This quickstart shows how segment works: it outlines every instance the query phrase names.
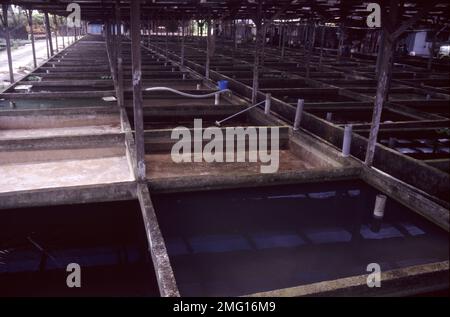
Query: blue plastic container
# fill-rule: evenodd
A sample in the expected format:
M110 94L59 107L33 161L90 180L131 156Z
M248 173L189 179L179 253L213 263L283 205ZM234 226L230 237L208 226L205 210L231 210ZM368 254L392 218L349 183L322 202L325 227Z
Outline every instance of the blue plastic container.
M219 83L218 84L219 90L224 90L228 89L228 81L226 80L221 80L217 82Z

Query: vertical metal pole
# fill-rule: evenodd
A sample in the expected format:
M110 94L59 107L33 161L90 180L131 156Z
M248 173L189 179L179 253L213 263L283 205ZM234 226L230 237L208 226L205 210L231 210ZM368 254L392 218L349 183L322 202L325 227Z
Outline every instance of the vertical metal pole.
M278 28L279 30L279 39L278 39L279 41L278 46L280 50L282 46L283 27L282 23L281 25L280 23Z
M185 22L183 19L182 24L182 30L181 47L181 65L184 66L185 62Z
M380 73L380 69L382 61L383 56L382 52L384 51L385 39L385 35L383 30L381 30L379 37L379 45L375 71L377 76L378 77Z
M29 9L28 12L28 22L30 30L30 34L32 50L33 59L34 67L35 68L37 67L37 63L35 47L34 34L33 28L32 13L33 10Z
M131 46L132 68L133 101L134 117L134 126L135 132L137 168L136 174L137 180L141 182L145 181L145 158L144 135L143 108L142 86L141 53L140 43L141 39L140 28L141 23L140 6L141 6L140 1L131 1L130 5L131 7L131 17L130 21L131 27Z
M344 26L342 25L341 24L340 31L338 53L338 60L341 60L343 53L344 39L345 37Z
M304 100L302 99L298 99L297 105L294 122L294 129L295 131L299 130L300 125L303 111L304 107Z
M260 60L260 56L262 43L262 6L263 2L262 0L258 0L256 16L255 20L256 32L255 50L254 55L253 75L252 96L252 104L257 104L257 98L259 87L259 82Z
M8 61L10 80L11 85L14 81L13 67L12 60L11 50L10 35L10 31L8 25L8 6L7 2L2 4L3 16L3 24L5 35L7 54Z
M63 23L63 19L64 18L60 17L60 25L63 25L63 30L65 30L61 33L63 33L62 37L62 41L63 49L65 49L65 42L66 30L65 32L66 25L65 27Z
M169 23L166 20L165 33L165 53L166 63L168 59L168 40L169 36L167 24Z
M55 38L56 48L56 52L59 52L58 37L58 27L56 15L53 15L53 19L55 30Z
M117 66L118 96L118 101L119 107L123 107L124 105L123 71L123 67L122 44L122 33L121 26L122 24L121 19L120 0L116 0L115 12L116 18L116 25L117 29L116 33L117 37L116 47L117 51L116 53L117 61Z
M49 44L50 55L53 56L54 54L53 45L52 41L51 30L49 18L48 12L45 12L44 14L46 30Z
M314 23L312 26L311 24L312 30L312 35L311 39L308 44L309 44L309 48L307 56L306 74L306 78L309 78L310 76L310 63L314 48L315 37L316 31L316 26Z
M47 35L46 36L46 47L47 59L51 58L50 57L49 47L49 43Z
M150 43L151 31L151 21L149 16L148 19L148 35L147 42L148 40L147 47L150 47Z
M260 62L261 66L264 66L265 56L266 37L267 29L267 28L266 24L265 22L262 28L262 41L261 58Z
M71 45L70 40L68 26L68 20L66 16L65 18L65 35L67 38L67 44L69 47L70 43Z
M319 64L319 68L323 67L322 66L323 54L324 38L325 39L326 26L324 24L322 28L321 39L321 44L320 53Z
M380 65L380 72L378 78L377 90L375 100L374 108L372 118L371 130L370 131L365 160L365 165L372 166L374 158L377 139L383 106L385 101L388 89L388 83L392 72L392 68L391 66L393 54L394 43L388 39L387 33L385 35L385 42L383 46L383 50L380 51L379 54L383 54ZM382 32L388 32L384 27Z
M352 125L350 124L346 124L344 130L344 134L342 150L342 155L343 157L347 157L350 155L352 136Z
M266 94L265 105L265 115L269 115L270 114L271 102L271 94L269 93Z
M206 58L205 71L205 75L206 79L209 79L210 77L210 69L211 45L211 21L208 19L206 23L207 23L207 40L206 38L207 44Z

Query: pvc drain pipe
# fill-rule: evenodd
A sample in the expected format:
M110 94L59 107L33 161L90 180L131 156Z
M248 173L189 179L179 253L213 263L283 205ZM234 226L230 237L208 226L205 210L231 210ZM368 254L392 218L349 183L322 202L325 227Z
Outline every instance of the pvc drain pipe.
M151 88L146 88L145 91L169 91L182 96L192 98L196 98L198 99L212 97L223 93L230 92L232 91L228 89L217 91L211 93L200 95L196 95L183 92L167 87L149 87Z
M298 99L296 111L295 115L294 126L294 131L300 130L299 129L301 121L302 115L302 114L304 107L304 100L302 99Z
M347 157L350 155L352 136L352 125L350 124L346 124L344 130L344 135L342 149L342 155L343 157Z
M390 148L394 148L396 145L396 138L392 137L390 137L388 143L388 147Z
M216 121L215 124L220 127L222 123L231 119L254 108L266 102L264 101L262 101L250 107L240 111L220 121Z
M388 196L380 194L376 196L375 204L374 208L373 215L375 219L382 219L384 216L387 197Z
M269 93L266 94L265 105L265 114L268 115L270 114L271 102L271 94Z
M215 100L214 105L219 105L220 101L220 93L215 93Z

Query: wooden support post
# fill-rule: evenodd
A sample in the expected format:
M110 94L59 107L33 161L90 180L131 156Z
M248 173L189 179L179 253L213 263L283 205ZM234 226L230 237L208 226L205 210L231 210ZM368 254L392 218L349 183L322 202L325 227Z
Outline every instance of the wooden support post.
M130 3L131 19L131 31L130 29L131 37L131 46L132 68L133 101L134 117L134 123L135 135L137 167L136 175L138 182L144 182L146 177L145 170L145 158L144 135L143 108L142 85L141 54L140 42L141 38L140 30L141 22L140 1L133 1Z
M319 68L321 68L322 67L323 55L324 42L326 30L326 26L324 24L322 27L321 38L320 51L319 64Z
M3 18L3 26L5 34L6 47L7 53L10 80L11 85L14 81L14 77L12 60L11 47L10 36L10 32L8 24L8 6L7 2L2 4Z
M303 47L305 51L307 48L307 42L309 37L308 30L308 26L305 22L304 26L303 39Z
M58 37L58 27L56 15L53 15L53 20L55 29L54 30L55 38L56 52L59 52Z
M426 11L425 7L414 16L402 24L398 29L393 32L388 29L387 23L383 23L382 31L383 33L383 43L380 47L379 55L381 55L380 60L377 88L371 126L365 159L365 164L372 167L374 158L377 139L381 117L382 109L388 93L390 80L392 72L393 54L396 39L410 26L422 16ZM390 25L395 25L399 14L398 9L399 0L390 0L389 6L390 10L389 15Z
M67 34L66 35L67 26L64 26L63 22L63 18L61 16L60 19L60 25L63 25L63 30L65 31L61 33L63 33L62 37L62 41L63 49L65 49L65 37Z
M439 34L447 28L447 25L444 25L441 29L434 34L432 40L432 44L430 48L429 49L430 56L429 57L427 67L428 70L432 70L432 63L434 58L436 46L436 43L438 39Z
M168 40L169 36L168 31L168 23L166 20L165 33L165 58L167 62L168 59Z
M252 103L253 105L257 103L257 98L259 87L259 82L260 62L260 58L262 43L262 14L263 0L258 0L257 7L256 17L254 21L256 28L256 34L255 49L254 56L253 75L252 98Z
M186 21L182 20L182 27L181 44L181 65L184 66L185 62L185 22Z
M51 58L50 57L49 44L49 43L47 35L46 36L46 47L47 59Z
M124 94L123 71L123 65L122 42L122 32L121 28L122 24L120 5L120 0L116 0L115 11L115 17L117 30L116 33L117 38L116 45L117 70L117 95L118 103L119 107L124 107Z
M341 60L343 54L344 44L345 37L344 30L344 26L341 25L340 30L339 36L338 53L338 60Z
M434 53L436 45L436 37L433 37L432 44L430 48L429 49L429 57L427 65L427 69L430 70L432 69L432 62L434 57Z
M374 157L377 140L383 105L387 95L389 79L392 71L391 62L393 55L393 43L388 36L385 36L385 43L382 51L380 51L380 54L383 54L382 60L380 64L380 70L374 107L372 119L372 124L370 132L365 160L365 165L372 166ZM383 32L389 32L384 29Z
M283 30L283 26L281 23L278 28L279 32L279 36L278 41L279 41L278 46L280 50L282 46L282 44Z
M311 25L312 31L312 35L311 39L308 44L309 44L309 47L307 55L306 68L306 78L309 78L310 76L310 65L311 57L313 53L314 47L315 37L316 31L316 27L315 23Z
M233 19L233 48L232 53L233 63L234 65L235 52L237 49L238 48L237 43L237 35L236 37L237 29L236 20Z
M34 10L29 9L28 12L28 23L30 31L30 37L32 49L33 61L34 68L37 68L37 63L35 46L34 35L33 27L32 12Z
M11 84L14 82L14 72L12 64L11 45L11 38L9 30L8 21L8 3L2 3L3 15L3 29L5 33L6 49L6 53L8 57L8 58L9 80Z
M112 11L113 9L112 16L112 20L110 26L111 30L110 43L110 49L112 60L112 65L114 76L115 83L117 86L117 59L116 55L117 51L115 45L116 47L116 39L117 41L116 32L116 24L114 8L113 6ZM81 35L81 27L79 31Z
M210 77L210 66L211 48L211 21L208 19L206 23L207 23L207 40L206 38L207 44L206 58L205 69L205 75L206 79L209 79Z
M149 16L148 18L148 32L147 43L147 47L150 47L151 29L151 26L152 24Z
M379 77L380 73L380 69L383 55L381 54L384 50L385 40L385 35L383 29L380 33L379 38L379 45L377 58L376 65L376 69L375 69L377 77Z
M67 44L69 47L70 43L71 45L69 35L68 24L68 20L66 16L65 18L65 24L64 22L65 28L65 35L67 38Z
M262 45L261 56L260 65L263 66L264 66L265 58L265 54L266 38L267 26L265 22L262 28Z
M51 33L51 29L48 12L46 12L44 13L46 32L47 36L49 45L50 56L53 56L54 54L52 39Z
M285 45L286 29L283 25L281 29L282 31L281 38L282 36L281 45L281 58L284 58L285 56Z
M110 67L110 70L115 87L117 86L116 73L115 61L114 56L112 51L113 51L112 47L113 47L112 43L111 34L111 24L109 20L108 19L105 23L104 21L105 29L105 37L107 53Z

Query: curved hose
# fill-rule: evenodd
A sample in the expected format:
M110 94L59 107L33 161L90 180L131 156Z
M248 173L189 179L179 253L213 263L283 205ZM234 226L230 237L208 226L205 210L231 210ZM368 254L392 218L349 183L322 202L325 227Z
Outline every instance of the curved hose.
M229 89L219 90L215 92L202 95L197 95L185 93L168 87L152 87L144 89L147 91L169 91L182 96L193 98L206 98L214 96L218 93L221 94L219 93L232 92Z

